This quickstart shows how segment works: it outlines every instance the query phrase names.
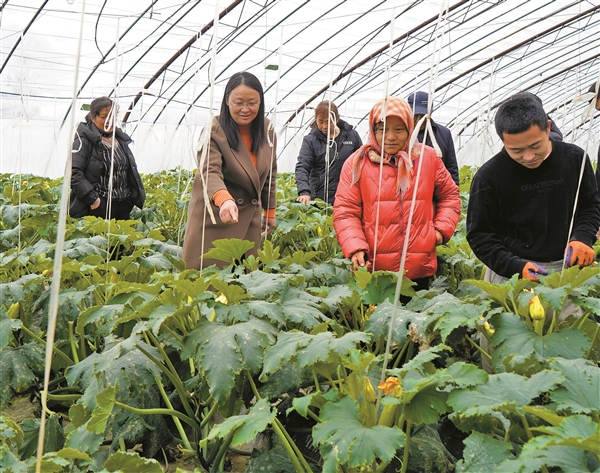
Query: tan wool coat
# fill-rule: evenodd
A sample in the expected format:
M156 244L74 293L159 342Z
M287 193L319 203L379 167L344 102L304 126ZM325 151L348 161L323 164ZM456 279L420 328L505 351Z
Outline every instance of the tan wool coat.
M248 252L255 255L260 246L261 220L263 209L276 207L276 141L274 131L268 132L269 123L265 118L265 134L269 136L256 154L257 163L255 167L249 152L240 138L237 150L232 149L229 145L225 134L218 121L218 117L214 117L211 129L210 147L208 157L208 172L205 163L201 171L205 177L206 191L216 222L212 223L209 213L205 208L204 184L198 170L193 183L183 247L183 258L187 268L200 269L201 263L201 255L211 249L213 240L225 238L239 238L255 242L255 247ZM238 224L223 224L219 217L219 209L212 200L215 193L225 188L233 197L239 210ZM216 261L204 259L202 266L206 267L212 264L220 264ZM200 162L201 149L197 155Z

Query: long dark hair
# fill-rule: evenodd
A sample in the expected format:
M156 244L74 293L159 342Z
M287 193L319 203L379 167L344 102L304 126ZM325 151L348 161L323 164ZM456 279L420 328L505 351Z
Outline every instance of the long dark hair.
M252 138L252 153L257 153L259 149L264 143L266 139L265 131L264 102L264 95L262 86L257 77L246 71L233 74L229 80L226 86L221 106L219 122L223 129L230 147L237 150L239 145L240 137L238 125L231 116L227 102L232 91L240 85L245 85L255 90L259 93L260 101L259 109L256 117L250 125L250 130Z

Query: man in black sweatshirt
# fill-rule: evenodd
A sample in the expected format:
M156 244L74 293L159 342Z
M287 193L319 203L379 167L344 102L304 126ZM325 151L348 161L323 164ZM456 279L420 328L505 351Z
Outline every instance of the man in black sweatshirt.
M525 278L535 280L549 270L560 270L565 254L567 266L588 266L595 260L593 246L600 223L600 199L593 170L588 157L582 149L572 144L550 140L550 123L541 103L526 94L515 94L500 106L495 117L496 130L504 145L503 149L483 165L473 177L467 214L467 239L475 254L488 268L487 281L500 282L516 273ZM582 162L584 169L579 191L578 204L574 209ZM569 231L573 210L575 213L571 235Z

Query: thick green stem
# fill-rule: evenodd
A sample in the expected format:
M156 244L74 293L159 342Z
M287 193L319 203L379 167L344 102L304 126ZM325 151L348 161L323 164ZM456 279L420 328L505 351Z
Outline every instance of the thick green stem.
M314 369L314 367L312 370L313 380L315 384L315 387L318 392L322 391L321 390L317 375Z
M407 421L406 426L406 440L403 452L402 466L400 472L401 473L406 473L408 466L408 461L410 444L412 423L409 421Z
M472 340L470 336L466 334L466 338L474 348L478 349L482 354L483 355L491 361L492 360L492 356L478 344Z
M73 321L68 321L69 340L72 354L74 362L77 363L79 362L79 358L74 337L73 325Z
M192 449L191 445L187 436L183 428L180 420L176 417L172 415L172 419L182 440L183 444L186 449ZM155 381L158 387L164 402L167 408L174 410L169 398L166 392L159 376L155 376Z
M593 338L592 339L590 347L586 354L585 358L588 359L589 359L592 353L594 345L600 331L600 325L599 323L596 327Z
M287 452L295 468L298 473L312 473L310 467L295 443L278 419L275 417L272 426ZM254 395L257 399L261 399L261 397L249 371L248 370L244 370Z
M115 405L131 412L140 415L168 415L177 417L189 425L193 428L197 428L199 426L194 419L180 412L173 409L163 408L149 408L151 409L136 408L123 403L119 401L115 401Z
M179 377L176 372L174 373L156 358L142 347L139 345L135 346L154 363L169 379L173 384L181 400L183 406L187 414L191 417L195 416L190 406L187 399L188 393L185 389L183 383Z
M410 339L408 339L404 344L402 348L394 361L393 368L397 368L410 343L412 343Z
M577 325L577 328L581 330L583 326L583 325L588 318L590 314L590 311L586 311L582 316L579 321Z
M216 401L211 408L209 410L204 417L201 422L201 427L204 427L208 422L216 410L218 405Z
M46 342L40 337L24 325L19 328L33 339L45 346ZM73 360L61 350L55 346L53 346L53 350L56 355L69 365L73 365Z
M82 395L80 394L54 394L48 393L46 397L50 400L57 401L76 401L80 399Z

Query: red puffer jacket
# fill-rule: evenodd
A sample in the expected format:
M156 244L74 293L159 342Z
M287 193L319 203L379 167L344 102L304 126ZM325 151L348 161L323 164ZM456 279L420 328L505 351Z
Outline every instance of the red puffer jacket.
M375 226L377 211L377 200L379 177L379 164L366 160L357 184L352 185L352 156L343 165L336 195L333 216L333 224L344 255L349 259L356 251L365 250L371 263L375 259L375 270L399 271L402 250L413 191L414 181L402 197L396 193L396 166L383 164L377 252L374 259ZM450 239L459 220L461 205L459 191L441 160L437 157L433 148L425 146L422 167L411 228L405 267L409 279L423 278L434 275L437 268L435 229L441 233L445 242ZM413 158L413 176L416 176L419 158Z

